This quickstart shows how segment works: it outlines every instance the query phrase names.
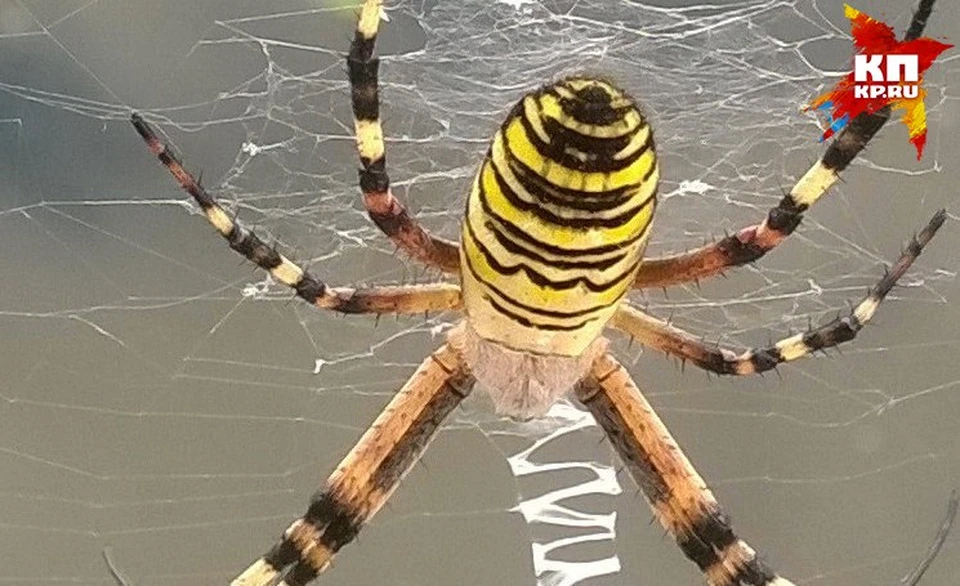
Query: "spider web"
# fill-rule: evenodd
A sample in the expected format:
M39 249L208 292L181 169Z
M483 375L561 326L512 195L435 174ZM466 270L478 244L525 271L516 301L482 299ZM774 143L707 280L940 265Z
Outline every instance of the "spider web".
M407 318L341 318L306 308L235 257L210 231L125 121L133 108L155 120L222 201L329 282L344 284L423 282L440 278L401 258L367 220L360 204L343 54L351 34L355 7L331 0L155 2L143 0L0 0L0 271L0 584L113 584L99 556L105 547L133 585L223 583L268 546L456 317ZM846 72L852 51L840 2L745 0L712 2L591 0L558 2L464 0L457 2L391 2L379 42L389 163L395 191L436 234L455 239L465 192L489 137L511 104L540 83L572 71L603 72L638 95L655 124L665 180L650 254L674 253L761 219L821 151L818 121L799 108ZM894 584L924 555L951 489L960 484L960 389L956 214L860 339L830 358L807 359L762 379L716 380L615 339L616 350L728 510L740 532L786 575L802 584ZM449 423L385 509L324 577L326 584L695 584L699 574L660 531L593 423L571 405L559 405L546 419L524 425L495 419L477 392ZM924 160L916 162L901 125L890 123L837 189L813 209L797 234L759 264L695 286L635 295L634 301L692 331L736 348L761 344L817 322L861 297L909 235L943 205L956 210L960 65L949 52L927 77L930 136ZM960 565L958 538L952 535L922 584L954 584ZM903 29L911 12L894 0L865 0L856 7ZM942 6L927 28L932 36L960 39L958 21Z

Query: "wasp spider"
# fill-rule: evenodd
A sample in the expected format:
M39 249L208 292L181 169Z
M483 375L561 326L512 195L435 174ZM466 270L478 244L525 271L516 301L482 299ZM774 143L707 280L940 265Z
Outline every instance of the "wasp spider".
M425 360L311 500L307 512L288 527L278 542L234 581L234 585L304 585L313 580L387 500L447 416L478 383L490 393L499 412L519 419L541 415L568 389L592 412L645 496L657 518L713 586L792 584L761 561L753 548L735 534L724 511L621 364L605 350L604 328L620 329L642 343L718 374L745 375L758 373L854 338L946 219L940 210L860 304L846 315L807 332L743 354L704 345L694 337L630 305L625 299L631 289L687 283L760 258L794 231L805 212L838 180L838 176L889 118L889 109L854 119L763 221L710 245L676 256L643 260L654 212L660 173L650 124L629 95L607 80L582 76L565 78L526 95L515 105L494 137L468 196L459 245L434 237L421 227L390 192L379 111L378 60L373 54L383 0L365 0L347 59L360 164L359 184L370 218L398 247L419 261L458 277L458 282L354 289L329 286L281 254L229 215L186 169L141 115L132 116L137 131L231 247L314 306L344 313L407 314L456 309L465 314L444 345ZM933 0L923 0L906 36L919 37L931 11Z

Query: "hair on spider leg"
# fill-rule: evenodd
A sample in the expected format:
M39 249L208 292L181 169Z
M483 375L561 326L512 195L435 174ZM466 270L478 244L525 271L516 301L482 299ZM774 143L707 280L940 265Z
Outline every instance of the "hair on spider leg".
M675 368L682 372L683 370L683 366L681 361L686 359L680 357L676 357L669 354L668 352L664 351L664 357L671 361Z
M417 282L423 282L429 270L429 267L425 265L420 265L418 272L419 274L415 277Z
M780 370L780 365L778 364L769 369L775 374L780 382L783 382L783 376Z
M661 527L662 534L661 535L661 539L665 539L672 536L671 535L670 530L664 527ZM655 516L653 520L654 521L658 521Z
M619 477L626 469L624 465L623 464L619 464L614 467L614 471L615 477Z
M672 325L674 316L676 311L676 308L671 308L670 312L667 317L665 321L665 322L668 326Z
M785 186L781 183L782 177L778 177L778 188L780 192L781 198L788 198L790 195L790 189ZM808 168L812 165L812 161L808 161L807 168Z
M607 441L608 437L604 434L601 434L598 440L597 441L596 445L599 446L603 444Z

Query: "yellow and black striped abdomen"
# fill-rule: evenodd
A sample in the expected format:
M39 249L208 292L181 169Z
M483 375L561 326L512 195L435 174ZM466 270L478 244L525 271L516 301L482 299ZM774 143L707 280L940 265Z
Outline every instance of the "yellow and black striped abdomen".
M631 286L643 254L655 206L659 174L651 129L631 98L606 81L588 78L568 78L529 94L516 105L495 136L469 196L461 235L462 285L468 321L481 337L520 351L578 357L599 334Z

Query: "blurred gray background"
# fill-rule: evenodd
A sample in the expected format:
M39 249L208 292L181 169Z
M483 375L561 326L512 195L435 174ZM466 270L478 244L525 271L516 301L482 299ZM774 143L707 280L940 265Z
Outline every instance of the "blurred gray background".
M224 202L323 278L339 285L437 280L394 251L365 218L359 197L343 54L352 34L354 4L329 0L153 2L145 0L0 0L0 539L0 584L113 584L100 553L106 549L134 586L225 583L270 545L456 316L386 319L330 316L303 306L236 257L195 212L127 122L134 108L156 124ZM890 123L837 189L811 211L800 232L759 264L694 287L636 294L635 301L691 330L735 348L761 344L829 317L860 297L904 243L941 206L952 211L946 226L862 336L841 351L781 368L781 377L716 380L615 339L617 351L729 511L739 532L785 575L803 585L895 585L923 555L939 524L951 489L960 486L960 344L959 223L960 67L955 49L933 66L927 78L929 133L926 155L919 163L900 122ZM674 252L760 219L822 150L816 118L800 108L847 71L852 49L840 1L797 1L499 2L391 2L380 45L388 158L396 192L436 232L454 239L465 192L489 137L513 101L539 84L570 71L600 72L619 81L643 102L656 127L665 184L651 255ZM522 500L592 479L583 467L516 480L506 460L555 428L557 421L525 426L496 420L475 392L377 518L322 577L325 584L535 584L531 543L587 531L526 524L513 509ZM577 510L616 514L616 538L556 550L552 557L578 562L618 555L622 570L584 584L701 584L700 575L656 525L630 481L623 473L619 496L585 495L562 503ZM616 463L595 426L563 437L540 453L540 461ZM960 584L960 534L953 534L922 585ZM862 0L855 6L904 30L911 10L894 0ZM944 0L927 33L956 43L960 36L956 9Z

